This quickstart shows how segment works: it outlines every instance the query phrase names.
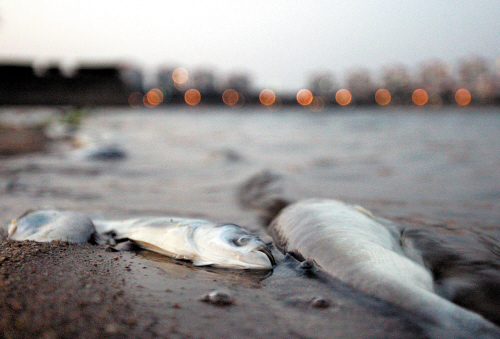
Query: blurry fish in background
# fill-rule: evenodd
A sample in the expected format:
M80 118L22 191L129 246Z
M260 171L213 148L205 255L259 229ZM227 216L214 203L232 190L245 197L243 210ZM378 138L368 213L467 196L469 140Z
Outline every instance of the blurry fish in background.
M80 130L73 135L70 142L74 149L70 153L71 158L85 160L121 160L126 158L127 154L123 147L116 141L117 137L112 134L103 134L93 131Z

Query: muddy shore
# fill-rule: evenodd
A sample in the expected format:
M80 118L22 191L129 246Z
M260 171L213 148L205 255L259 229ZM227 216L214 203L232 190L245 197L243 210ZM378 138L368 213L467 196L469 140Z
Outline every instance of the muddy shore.
M266 273L248 273L195 268L158 257L150 258L140 254L109 252L100 247L57 242L44 244L31 242L3 242L0 246L1 273L0 302L2 315L1 330L5 338L153 338L157 337L172 338L329 338L419 338L420 330L406 314L339 286L333 290L319 281L298 276L285 264L274 273L275 278L266 281ZM209 291L219 291L229 294L232 300L229 305L210 304L201 300ZM313 298L320 298L324 303L314 303Z

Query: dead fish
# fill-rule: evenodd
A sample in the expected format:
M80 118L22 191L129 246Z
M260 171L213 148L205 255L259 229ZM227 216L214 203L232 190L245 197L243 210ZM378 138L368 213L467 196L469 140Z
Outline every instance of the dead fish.
M94 221L99 234L110 237L117 241L126 240L132 240L142 248L148 250L177 259L192 261L195 266L211 266L235 269L271 269L275 263L274 259L269 249L261 239L239 226L232 224L222 224L218 225L204 220L196 219L187 219L171 217L154 217L146 218L131 219L120 221Z
M240 193L240 201L248 207L260 209L263 213L263 221L270 221L267 230L272 237L277 248L285 254L290 254L300 261L310 261L333 277L366 294L397 306L419 316L430 337L435 338L453 337L458 338L500 338L500 329L480 315L465 309L440 296L436 292L432 273L424 264L423 255L414 245L412 241L402 236L404 229L401 225L375 216L370 212L362 207L331 199L308 199L292 203L280 197L266 197L267 187L274 179L269 172L264 172L245 183Z
M93 240L95 235L95 228L93 223L85 214L76 212L50 209L42 209L38 210L29 210L11 222L8 229L8 239L17 241L30 240L41 242L49 242L55 240L67 241L77 243L85 243Z

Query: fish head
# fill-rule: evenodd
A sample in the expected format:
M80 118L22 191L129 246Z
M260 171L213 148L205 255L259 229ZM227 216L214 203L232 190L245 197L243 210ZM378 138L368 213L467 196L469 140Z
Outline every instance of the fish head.
M257 236L239 226L232 224L224 224L216 226L199 227L193 236L194 243L201 256L193 261L196 266L207 265L238 269L272 269L275 264L275 260L268 246Z

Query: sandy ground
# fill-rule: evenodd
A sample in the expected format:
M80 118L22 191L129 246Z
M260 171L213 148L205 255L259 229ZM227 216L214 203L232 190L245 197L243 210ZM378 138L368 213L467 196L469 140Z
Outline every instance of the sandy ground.
M2 315L1 328L4 338L38 337L43 338L239 338L355 338L419 338L419 328L402 312L360 295L340 285L333 289L319 280L302 277L284 263L273 273L274 279L266 279L267 273L250 273L194 268L189 265L170 262L162 258L147 258L140 254L109 252L97 246L64 243L4 242L0 245L1 274L0 301ZM206 293L214 290L229 294L232 299L230 305L211 304L201 300ZM315 297L325 302L311 302Z

